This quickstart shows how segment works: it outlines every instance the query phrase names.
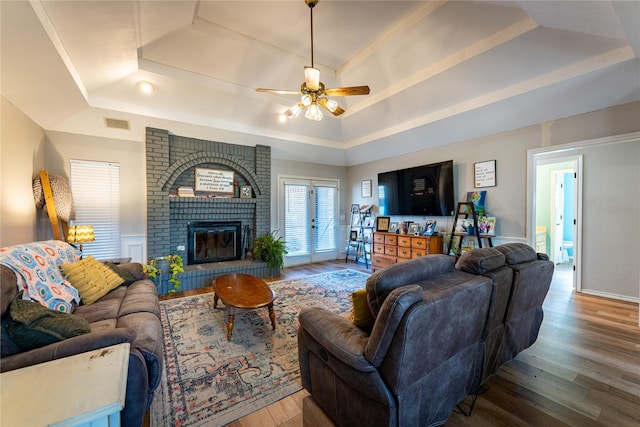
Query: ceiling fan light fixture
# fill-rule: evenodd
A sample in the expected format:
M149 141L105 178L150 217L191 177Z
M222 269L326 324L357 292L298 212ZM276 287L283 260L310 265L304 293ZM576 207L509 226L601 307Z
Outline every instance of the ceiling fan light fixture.
M299 101L298 103L289 109L288 114L289 117L294 117L294 118L299 116L301 112L302 108L301 109L301 104Z
M326 99L325 104L326 108L332 113L334 113L336 110L338 106L338 103L335 101L330 99Z
M309 107L312 103L312 98L310 95L306 94L301 97L301 104L306 107Z
M320 82L320 70L309 66L304 67L306 85L310 90L315 91L319 90Z
M307 119L315 121L320 121L323 119L323 115L317 103L312 103L312 104L308 106L305 116Z

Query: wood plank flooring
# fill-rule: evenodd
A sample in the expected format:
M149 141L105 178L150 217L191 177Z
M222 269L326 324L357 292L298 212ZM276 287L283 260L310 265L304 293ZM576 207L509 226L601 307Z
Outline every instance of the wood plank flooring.
M573 293L571 286L571 273L567 266L557 266L549 294L544 303L545 316L537 343L499 370L487 383L487 390L478 397L472 415L467 417L456 411L449 418L445 427L472 426L635 426L640 426L640 330L638 326L638 304ZM302 411L302 399L309 394L304 390L231 423L227 427L299 427L303 426ZM367 272L363 265L339 261L334 261L284 269L281 276L266 281L281 280L347 268ZM211 287L171 296L173 297L212 291ZM462 406L468 409L469 402L465 401Z

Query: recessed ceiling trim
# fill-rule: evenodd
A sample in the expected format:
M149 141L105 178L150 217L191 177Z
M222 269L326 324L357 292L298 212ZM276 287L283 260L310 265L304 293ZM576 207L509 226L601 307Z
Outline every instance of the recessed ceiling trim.
M415 128L442 120L517 96L587 74L601 69L633 59L634 55L630 46L625 46L567 66L540 76L522 82L442 109L385 129L365 135L345 143L345 148L351 148Z
M417 23L432 13L447 2L447 0L441 1L430 1L416 11L410 14L404 19L398 22L372 42L365 48L358 53L351 59L336 70L336 77L338 77L346 71L356 66L381 48L386 43Z
M62 42L41 1L33 0L29 0L30 4L53 45L74 81L77 87L87 103L89 102L89 96L88 91L82 80Z
M538 24L532 19L528 17L476 43L469 47L449 56L430 67L427 68L380 91L376 91L367 98L350 107L343 116L344 119L394 95L410 88L426 80L444 72L467 61L537 28Z

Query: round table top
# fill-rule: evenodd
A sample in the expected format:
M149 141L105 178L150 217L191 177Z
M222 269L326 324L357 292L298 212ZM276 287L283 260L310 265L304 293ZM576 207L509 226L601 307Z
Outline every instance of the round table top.
M214 290L216 295L227 305L243 309L253 309L266 306L272 303L275 298L275 294L265 281L259 278L246 274L233 273L223 275L216 278L214 284Z

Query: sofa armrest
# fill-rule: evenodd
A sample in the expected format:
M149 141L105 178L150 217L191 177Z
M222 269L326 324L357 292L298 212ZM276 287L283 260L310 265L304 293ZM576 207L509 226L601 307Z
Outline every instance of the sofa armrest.
M109 346L126 342L132 343L135 339L135 332L127 328L118 328L109 330L92 332L63 340L46 346L9 356L1 359L0 370L2 372L9 371L85 352Z
M300 327L304 329L311 337L329 353L347 365L360 371L367 372L375 371L375 367L365 359L364 352L369 335L346 319L328 310L319 307L303 308L299 315Z

